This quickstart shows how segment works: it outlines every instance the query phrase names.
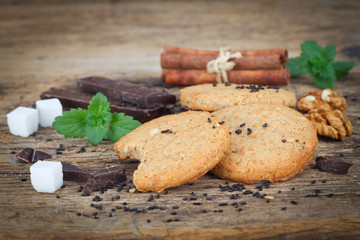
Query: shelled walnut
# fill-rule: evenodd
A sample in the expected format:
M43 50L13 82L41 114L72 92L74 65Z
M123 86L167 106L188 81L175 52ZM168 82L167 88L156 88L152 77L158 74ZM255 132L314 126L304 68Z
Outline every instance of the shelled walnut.
M353 130L351 123L344 115L346 108L346 100L337 93L330 89L326 89L322 91L318 90L309 92L299 99L297 103L297 107L300 111L304 111L308 112L305 117L312 121L319 135L325 136L342 141L345 140L345 137L351 135Z
M330 89L326 89L321 91L319 90L309 92L300 98L297 103L297 108L301 111L309 111L312 109L316 109L326 111L334 110L336 109L342 111L340 112L345 112L346 108L346 99L342 97L336 92L335 92Z
M346 136L351 135L353 130L351 123L348 118L346 118L340 110L328 111L314 109L309 111L306 115L304 116L314 123L318 134L323 136L327 136L339 140L344 141Z

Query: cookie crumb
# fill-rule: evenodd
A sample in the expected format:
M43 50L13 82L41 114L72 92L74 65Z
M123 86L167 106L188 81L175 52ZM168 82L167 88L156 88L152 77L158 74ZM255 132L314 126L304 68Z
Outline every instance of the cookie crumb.
M272 196L265 196L264 198L268 200L274 200L274 197Z

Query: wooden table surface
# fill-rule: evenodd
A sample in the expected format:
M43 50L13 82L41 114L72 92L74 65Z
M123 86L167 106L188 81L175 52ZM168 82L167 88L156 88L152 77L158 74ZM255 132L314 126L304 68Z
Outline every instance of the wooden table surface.
M360 148L359 125L360 77L359 52L351 51L352 57L345 54L343 50L360 44L360 1L354 1L116 1L5 1L0 2L0 217L0 239L16 238L97 239L132 239L137 238L162 239L360 239ZM321 45L334 44L339 52L336 58L340 60L353 60L358 63L349 76L337 81L334 90L347 97L348 109L346 114L354 125L354 134L342 142L320 137L316 155L332 156L354 164L346 175L336 175L314 170L314 159L303 173L287 181L272 184L261 192L276 197L268 203L262 198L258 198L238 192L240 199L231 200L232 192L220 192L219 185L226 185L226 181L208 174L193 183L170 189L151 202L147 199L157 193L129 193L126 186L120 193L113 188L102 194L97 192L90 197L82 197L78 190L79 184L65 181L65 187L54 194L37 193L31 186L29 170L30 165L16 160L15 156L21 148L34 147L54 155L53 160L68 161L93 172L109 166L124 165L130 179L138 164L136 161L117 161L112 142L106 142L96 147L89 146L85 139L66 139L51 128L42 128L33 136L26 138L10 135L6 121L6 114L19 106L32 107L42 92L52 87L73 86L75 78L97 75L162 87L178 95L180 87L165 87L160 78L159 56L164 45L170 45L202 49L216 49L221 46L229 46L236 49L288 48L291 57L299 55L300 44L307 39L317 40ZM296 92L297 97L315 88L313 82L307 77L293 79L286 88ZM118 206L123 206L124 201L129 208L147 209L146 213L120 210L111 211ZM196 197L200 205L196 205L183 197ZM60 144L64 144L63 154L55 154ZM103 202L93 202L94 195L102 196ZM97 210L89 205L93 203L102 205L102 210ZM315 193L315 188L321 191L316 197L305 197ZM153 204L165 209L148 210ZM246 185L248 189L255 190L255 185ZM77 153L85 145L86 152ZM98 220L94 218L93 212L98 212ZM240 207L231 206L236 201ZM227 207L218 205L227 202ZM205 194L212 199L207 201Z

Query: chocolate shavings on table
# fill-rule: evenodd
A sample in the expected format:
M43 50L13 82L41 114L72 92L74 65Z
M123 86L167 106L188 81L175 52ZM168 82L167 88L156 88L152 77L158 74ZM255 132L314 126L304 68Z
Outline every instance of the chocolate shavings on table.
M73 181L83 183L87 182L90 178L94 176L94 174L84 169L80 169L80 168L67 162L61 162L63 170L63 180L69 181Z
M91 192L99 190L103 188L121 183L127 180L125 169L121 167L117 167L109 170L105 172L94 175L89 179L84 187L84 193L86 194L90 194Z
M25 148L18 154L16 156L17 159L24 161L28 163L34 163L38 161L39 160L43 160L52 158L52 155L49 154L42 151L39 151L35 149L31 148Z
M321 171L330 173L339 174L347 174L349 169L353 164L335 159L324 156L320 156L315 159L316 163L315 168Z

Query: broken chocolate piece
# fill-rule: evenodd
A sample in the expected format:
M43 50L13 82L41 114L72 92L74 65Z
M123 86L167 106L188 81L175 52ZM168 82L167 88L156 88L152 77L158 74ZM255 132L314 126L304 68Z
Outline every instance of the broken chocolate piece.
M164 111L164 105L158 105L147 108L141 108L133 104L127 103L120 103L116 100L111 98L107 98L110 103L111 112L121 112L127 115L132 116L137 120L143 123L149 121L162 115ZM62 104L66 108L79 108L87 109L89 103L93 96L92 94L85 93L79 91L51 88L50 90L42 93L40 97L41 99L58 98Z
M111 169L105 172L94 175L91 179L90 178L84 187L84 191L82 191L86 194L88 194L94 191L100 190L100 189L115 185L123 182L127 180L125 169L121 167Z
M84 169L82 169L78 167L67 162L61 162L63 170L63 180L69 181L73 181L83 183L87 182L90 178L94 176L92 173Z
M348 170L353 164L335 159L330 158L325 156L320 156L315 159L316 163L315 168L316 168L321 171L326 172L337 174L344 174L348 173Z
M163 104L163 105L176 103L176 96L165 91L157 91L151 88L137 85L129 83L124 81L118 80L117 81L101 77L93 76L92 77L88 77L77 80L78 87L86 91L93 93L101 92L108 97L125 102L132 103L141 106L145 106L149 107L155 104Z
M38 161L39 160L49 159L53 156L49 154L42 151L39 151L35 149L31 148L25 148L18 154L16 156L17 159L24 161L28 163L34 163Z

